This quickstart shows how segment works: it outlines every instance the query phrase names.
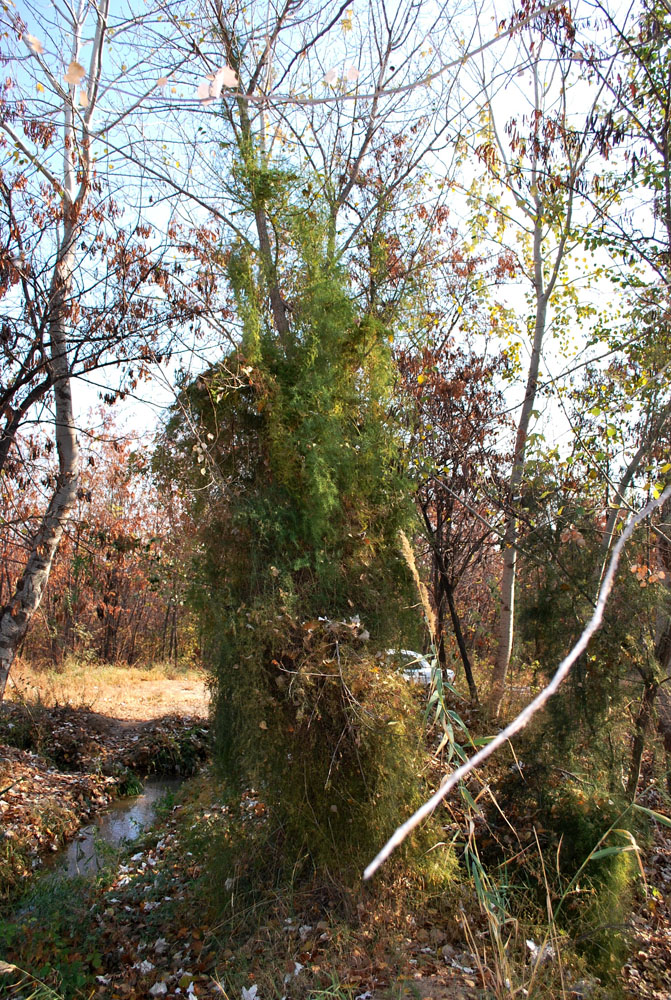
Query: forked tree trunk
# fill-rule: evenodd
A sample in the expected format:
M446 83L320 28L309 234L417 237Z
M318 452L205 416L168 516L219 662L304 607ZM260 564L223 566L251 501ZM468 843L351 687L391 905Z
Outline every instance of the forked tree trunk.
M58 473L55 490L33 542L26 566L12 598L0 611L0 701L3 697L10 669L32 619L40 604L63 532L76 501L79 481L79 452L73 412L68 343L68 329L71 319L75 267L77 263L77 241L81 234L81 220L91 183L92 169L90 156L91 124L99 93L109 6L109 0L101 0L95 7L95 33L93 38L87 84L87 102L75 104L77 84L69 80L64 98L63 173L60 181L48 165L31 158L42 174L60 195L63 213L62 232L58 244L46 308L48 342L49 346L48 379L54 394L54 427L58 458ZM77 67L88 8L83 4L72 15L72 65ZM61 82L56 91L63 95ZM9 126L0 123L7 132Z
M524 398L518 422L512 468L508 489L509 506L502 545L504 563L501 584L501 608L498 635L498 646L492 674L492 685L487 706L495 718L499 715L504 694L513 645L517 559L518 524L516 509L524 476L526 451L530 424L537 394L539 365L542 345L546 330L548 306L559 276L572 226L572 212L576 181L584 166L589 151L576 150L572 140L564 145L563 152L569 164L569 172L565 181L566 201L555 249L549 254L544 246L548 233L548 206L541 196L539 184L547 178L549 163L542 160L541 122L543 117L543 88L538 76L538 59L533 59L532 64L534 91L534 144L531 159L531 184L528 192L513 190L533 228L532 259L535 306L534 332ZM567 91L562 87L562 106L566 111Z
M64 529L76 500L79 477L79 453L73 413L66 330L73 271L74 226L66 220L65 230L51 286L49 333L50 354L49 365L54 384L55 416L55 433L59 465L56 487L33 542L27 564L10 601L0 611L0 701L3 697L9 673L18 649L39 606Z

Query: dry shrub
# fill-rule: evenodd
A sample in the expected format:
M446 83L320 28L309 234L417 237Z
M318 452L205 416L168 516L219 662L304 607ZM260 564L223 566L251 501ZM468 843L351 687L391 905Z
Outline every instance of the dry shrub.
M227 774L254 788L262 803L281 864L295 866L298 859L311 862L310 871L319 869L359 880L362 864L421 800L426 784L424 773L426 757L421 694L370 649L366 633L358 624L320 620L299 623L286 615L270 618L248 612L237 646L237 659L222 666L215 701L221 762ZM423 853L440 839L428 824L406 848L407 854ZM241 641L248 624L250 637L247 653Z

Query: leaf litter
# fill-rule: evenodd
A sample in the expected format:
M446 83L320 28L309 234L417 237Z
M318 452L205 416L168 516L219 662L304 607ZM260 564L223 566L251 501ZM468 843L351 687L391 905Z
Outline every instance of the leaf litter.
M285 915L279 906L249 938L231 950L211 916L199 909L199 895L210 876L198 856L189 850L189 833L227 823L228 807L218 802L214 780L196 779L202 784L192 803L174 805L142 843L99 882L86 887L87 921L66 939L67 953L77 959L84 953L88 995L114 1000L145 997L263 1000L302 998L338 979L346 996L383 1000L390 992L423 1000L473 1000L483 994L475 957L463 947L463 933L429 908L420 913L382 914L371 900L359 905L355 919L339 923L314 910ZM62 759L62 769L36 750L0 745L0 818L4 840L26 843L26 874L39 865L39 857L54 851L62 840L115 797L119 774L104 774L114 761L149 760L151 746L161 749L166 732L175 738L198 727L204 740L206 724L186 716L122 726L91 713L53 709L43 722L50 731L46 748ZM671 990L671 830L657 824L653 844L642 859L649 887L632 914L629 931L636 946L622 973L625 995L645 1000L668 1000ZM2 957L24 968L33 947L36 958L46 958L36 924L27 914L17 952L7 951ZM244 824L266 823L265 808L257 793L249 788L238 804ZM21 717L16 707L4 706L1 719L5 736L21 726ZM236 879L233 872L225 882L225 891L235 893ZM95 939L95 953L87 956L85 941ZM645 805L661 809L652 791ZM450 812L462 811L453 801Z

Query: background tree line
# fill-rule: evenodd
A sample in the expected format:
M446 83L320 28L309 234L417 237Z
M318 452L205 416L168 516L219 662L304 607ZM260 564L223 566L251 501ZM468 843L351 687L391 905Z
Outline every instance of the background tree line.
M189 535L194 531L178 494L158 494L149 471L151 456L148 444L133 433L122 434L107 415L82 440L83 465L75 509L56 556L45 597L19 653L33 663L61 667L68 658L93 659L108 663L147 664L160 661L200 662L197 626L185 603L190 567ZM1 539L3 567L2 603L10 599L47 491L54 486L53 444L47 440L42 462L38 464L35 441L20 441L21 449L32 450L37 478L27 481L20 474L4 476L3 508L8 514L3 520Z

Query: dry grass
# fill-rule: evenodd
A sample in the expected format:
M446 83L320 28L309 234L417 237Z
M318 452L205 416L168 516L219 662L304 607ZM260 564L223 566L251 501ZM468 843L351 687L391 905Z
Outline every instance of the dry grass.
M20 660L15 664L9 679L6 696L9 700L32 703L40 703L48 707L68 705L74 708L85 708L113 718L140 721L152 719L168 714L190 715L202 717L208 715L209 697L205 673L193 668L176 670L172 664L155 664L148 668L91 664L70 659L61 669L38 669Z

